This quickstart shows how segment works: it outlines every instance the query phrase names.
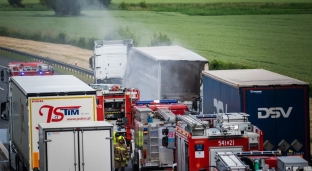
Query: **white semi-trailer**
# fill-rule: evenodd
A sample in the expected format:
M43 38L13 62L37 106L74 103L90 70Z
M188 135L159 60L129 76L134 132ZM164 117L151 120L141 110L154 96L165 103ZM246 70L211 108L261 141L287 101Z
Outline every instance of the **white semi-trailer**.
M29 171L34 171L39 169L39 149L38 124L41 123L66 122L77 122L94 121L97 119L96 112L96 90L95 90L82 81L75 77L70 75L56 75L47 77L37 76L28 77L20 76L15 76L10 79L9 86L9 99L10 109L9 130L10 150L9 154L10 162L10 166L16 170Z

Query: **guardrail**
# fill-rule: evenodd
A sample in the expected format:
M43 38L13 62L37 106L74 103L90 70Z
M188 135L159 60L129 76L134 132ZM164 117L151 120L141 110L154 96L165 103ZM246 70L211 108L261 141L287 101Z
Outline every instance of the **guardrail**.
M1 47L0 46L0 51L3 51L16 54L21 55L25 57L33 60L42 62L59 68L72 72L77 73L81 75L90 79L94 79L93 71L88 70L84 68L62 62L48 58L35 55L24 52L19 51L7 48Z

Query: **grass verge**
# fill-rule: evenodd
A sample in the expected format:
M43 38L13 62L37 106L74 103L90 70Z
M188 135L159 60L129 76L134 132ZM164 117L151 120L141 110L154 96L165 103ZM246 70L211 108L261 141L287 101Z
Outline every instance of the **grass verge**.
M58 73L62 75L73 75L75 76L86 83L93 83L93 80L90 79L83 76L83 75L66 70L58 67L53 66L54 69L56 73ZM0 51L0 56L4 56L9 58L21 61L29 62L34 61L27 57L20 55L10 53L2 51Z

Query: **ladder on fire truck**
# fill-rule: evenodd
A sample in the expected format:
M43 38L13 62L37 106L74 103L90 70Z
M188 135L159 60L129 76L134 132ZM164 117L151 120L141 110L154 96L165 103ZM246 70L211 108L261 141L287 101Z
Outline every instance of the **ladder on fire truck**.
M167 108L158 108L158 113L164 118L166 123L175 123L176 121L176 115L173 113Z
M224 170L239 171L244 171L246 170L248 166L243 163L237 156L237 155L232 152L216 152L216 166L220 171Z
M206 123L208 122L202 121L194 116L192 115L177 115L177 118L182 121L183 121L191 127L194 128L206 128L208 124Z
M177 115L178 120L185 122L188 126L189 127L188 130L189 131L194 135L203 135L207 126L208 126L208 122L206 121L202 121L199 119L195 117L197 116L189 115Z

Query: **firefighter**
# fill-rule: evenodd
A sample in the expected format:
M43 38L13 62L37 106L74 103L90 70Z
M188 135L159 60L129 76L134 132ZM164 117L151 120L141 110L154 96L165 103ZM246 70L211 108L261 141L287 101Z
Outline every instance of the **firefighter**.
M125 143L124 138L123 136L119 136L117 139L117 141L114 145L114 155L115 167L115 171L118 171L120 167L121 171L124 171L127 163L128 158L129 160L129 155L127 149L127 147Z

